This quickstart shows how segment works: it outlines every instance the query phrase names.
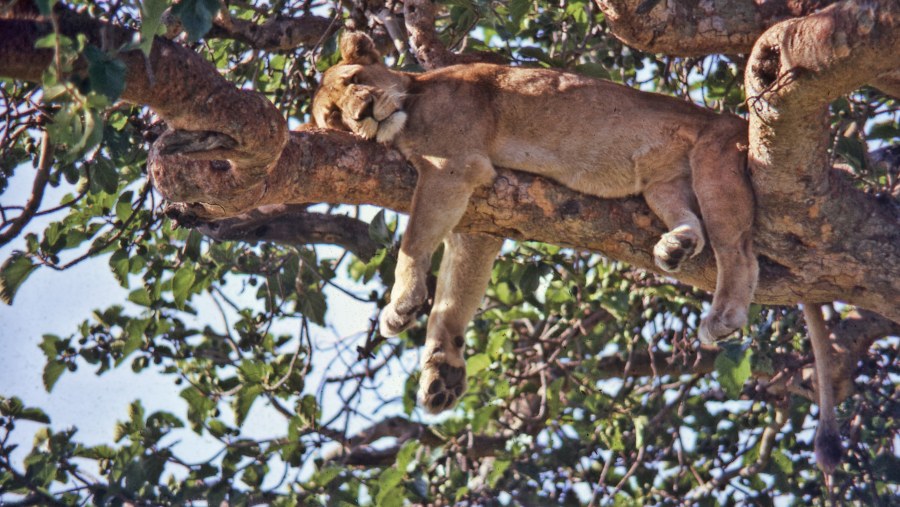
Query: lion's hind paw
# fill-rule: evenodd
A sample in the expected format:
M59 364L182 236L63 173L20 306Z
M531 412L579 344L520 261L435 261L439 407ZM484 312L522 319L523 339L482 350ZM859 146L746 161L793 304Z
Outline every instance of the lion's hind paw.
M398 335L416 323L417 318L422 308L422 305L409 305L402 307L396 305L390 304L383 309L380 318L380 331L385 336L392 337Z
M703 246L703 239L690 229L686 227L680 227L663 235L654 247L653 252L654 259L657 266L667 272L674 272L678 271L685 260L699 253Z
M419 385L419 399L422 406L429 412L435 414L453 407L466 389L466 371L464 363L460 366L455 366L449 363L445 353L441 351L435 351L426 361L423 367Z

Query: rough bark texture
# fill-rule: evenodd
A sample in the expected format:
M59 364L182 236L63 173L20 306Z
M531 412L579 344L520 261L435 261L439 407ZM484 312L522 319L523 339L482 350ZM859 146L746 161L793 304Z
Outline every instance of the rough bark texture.
M900 64L900 4L893 0L876 4L839 3L807 17L786 21L771 28L759 39L749 61L745 84L751 112L749 162L760 212L757 217L757 242L766 245L766 256L800 276L802 285L811 278L843 288L846 301L868 291L866 306L896 321L900 320L900 270L900 214L894 201L880 200L853 188L838 171L830 170L831 141L827 122L828 102L865 84L891 80ZM804 296L811 303L826 302L832 297L812 289ZM874 269L882 272L875 278L860 277L863 270ZM824 277L817 272L822 269L832 272Z
M900 322L900 229L895 206L850 188L830 166L825 112L828 100L866 82L895 83L900 56L897 3L887 0L864 9L846 2L807 17L776 25L760 38L747 75L747 87L753 109L750 145L751 167L759 204L756 248L761 256L761 280L755 301L772 304L795 304L801 300L813 303L842 300L867 308ZM124 100L151 106L171 127L223 133L237 146L227 152L201 155L205 158L229 157L234 163L164 154L169 132L155 144L148 163L157 188L167 199L183 203L182 210L203 219L230 218L263 205L321 202L376 205L407 211L416 175L399 154L343 133L305 129L288 135L283 118L260 94L236 89L196 54L167 40L156 39L148 63L138 51L123 55L128 71ZM582 195L541 178L502 169L494 184L477 192L459 229L554 243L596 251L653 271L651 248L664 229L641 199L601 200ZM50 58L50 51L34 49L34 40L50 30L49 22L0 19L0 68L5 76L38 81ZM709 290L715 283L715 264L708 250L688 264L677 276L682 281ZM103 24L59 8L59 23L64 32L80 31L96 38ZM114 29L115 37L128 37L126 30Z
M742 54L749 53L758 37L769 27L782 20L808 14L831 3L835 0L775 0L765 1L743 0L714 0L702 2L695 0L596 0L615 36L627 44L644 51L675 56L702 56L710 54Z

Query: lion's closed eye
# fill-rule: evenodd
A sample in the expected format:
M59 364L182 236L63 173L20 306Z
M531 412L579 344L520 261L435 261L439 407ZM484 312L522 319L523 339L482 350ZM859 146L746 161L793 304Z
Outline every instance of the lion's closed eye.
M350 85L357 85L361 83L361 79L359 73L357 72L352 74L345 78L344 83L345 86Z

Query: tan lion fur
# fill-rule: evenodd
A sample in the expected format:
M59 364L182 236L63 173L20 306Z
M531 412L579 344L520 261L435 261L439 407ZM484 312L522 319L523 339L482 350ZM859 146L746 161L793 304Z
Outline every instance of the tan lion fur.
M700 339L709 342L729 334L744 325L759 273L750 235L755 203L746 172L746 157L739 147L747 142L747 122L733 115L720 115L676 98L639 91L614 83L559 71L480 64L458 65L418 74L395 71L384 66L370 39L361 33L348 33L341 39L342 62L326 71L311 110L316 125L351 131L365 138L391 144L407 157L419 173L408 226L401 244L391 301L380 316L381 333L392 337L411 325L427 296L426 277L434 251L443 240L445 248L434 305L429 321L419 396L428 411L439 412L454 405L465 388L464 330L480 305L501 240L487 236L451 233L463 214L473 190L494 180L495 165L543 175L581 192L607 198L641 194L669 229L653 249L656 262L664 271L676 271L683 261L701 252L708 238L717 259L718 275L712 306L700 325Z

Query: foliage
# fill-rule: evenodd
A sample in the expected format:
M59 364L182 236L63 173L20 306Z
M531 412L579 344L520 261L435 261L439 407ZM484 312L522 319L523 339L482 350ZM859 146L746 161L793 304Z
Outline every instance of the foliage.
M49 185L68 189L60 204L38 212L54 218L41 232L28 232L0 269L0 298L8 304L35 269L62 270L89 259L102 259L129 294L128 303L97 310L67 336L30 336L47 358L42 378L48 392L74 371L89 368L101 375L115 368L152 369L173 379L188 410L147 413L136 398L110 444L87 446L79 443L77 429L56 430L44 412L15 397L0 397L0 492L9 501L42 504L178 505L199 500L212 504L396 505L426 503L479 505L722 504L820 501L828 497L864 504L890 504L898 495L897 340L880 341L859 368L855 393L841 404L842 434L850 435L845 461L827 491L811 457L815 410L803 395L810 384L766 390L766 374L774 378L785 355L795 358L794 371L811 357L797 310L758 306L744 339L727 343L711 362L701 364L691 342L708 294L594 255L533 243L509 244L495 267L484 308L467 332L469 391L449 416L428 420L415 406L416 371L407 371L425 337L420 327L387 341L366 328L330 349L310 337L339 313L328 301L328 287L338 287L374 311L385 305L386 287L392 283L397 224L381 213L372 221L371 236L383 248L368 262L343 253L327 257L310 246L215 242L166 218L145 176L146 136L156 132L151 112L118 103L124 70L116 51L88 46L83 40L54 35L41 41L58 54L39 87L1 80L0 191L40 153L33 131L46 127L56 151ZM557 67L697 100L712 108L741 113L743 61L722 56L685 60L644 54L622 45L611 35L595 4L586 0L493 2L448 0L440 34L450 47L499 52L517 64ZM245 43L206 35L218 2L182 1L173 10L200 51L235 83L262 91L288 116L303 121L319 62L334 62L335 35L313 50L298 48L291 54L250 50ZM889 194L896 188L891 175L866 158L869 145L897 141L897 103L867 88L834 104L835 157L848 163L862 187ZM140 47L147 52L165 1L83 2L101 17L142 24ZM375 424L379 413L396 414L412 432L396 432L375 448L353 444L344 456L331 452L357 429ZM252 1L228 6L233 17L261 21L275 13L293 17L324 4ZM176 452L177 436L191 431L216 440L220 452L196 462ZM247 415L265 403L281 417L282 433L274 438L253 438ZM24 420L38 423L33 447L21 462L12 457L11 435ZM383 383L400 372L408 379L402 396L384 393ZM202 300L219 306L223 323L195 317ZM86 73L64 78L80 54L89 62Z

